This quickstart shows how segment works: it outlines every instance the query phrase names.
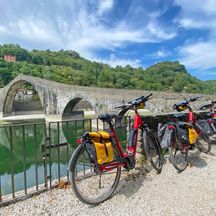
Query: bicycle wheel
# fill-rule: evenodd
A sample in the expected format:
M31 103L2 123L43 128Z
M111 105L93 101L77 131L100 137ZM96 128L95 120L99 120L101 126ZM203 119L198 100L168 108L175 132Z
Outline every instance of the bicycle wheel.
M163 155L161 154L162 152L158 141L155 137L153 133L148 129L143 131L143 144L145 153L150 162L152 166L157 172L158 174L161 172L163 164Z
M179 139L178 135L174 133L172 134L171 141L171 145L169 147L169 152L170 160L172 164L178 172L181 172L186 169L186 168L188 164L188 154L189 148L188 150L188 145L183 145Z
M89 155L87 152L84 143L83 145L78 146L71 158L69 164L69 168L71 184L72 189L78 199L87 204L92 205L96 205L108 199L112 195L116 188L119 182L121 173L121 167L118 167L109 171L99 172L96 165L91 162Z
M198 149L202 152L206 153L210 152L211 148L210 138L209 138L208 134L207 134L200 128L199 127L197 132L198 134L198 138L196 142L197 144Z

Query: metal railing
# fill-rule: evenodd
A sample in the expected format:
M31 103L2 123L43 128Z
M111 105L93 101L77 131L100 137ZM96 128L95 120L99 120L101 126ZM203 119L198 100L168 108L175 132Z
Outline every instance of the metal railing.
M63 121L51 122L49 123L48 130L49 137L47 137L48 141L46 147L46 161L48 168L48 172L47 176L49 183L49 188L55 187L56 184L59 184L63 176L65 181L69 181L69 173L67 168L69 160L73 152L77 146L76 142L77 138L81 138L84 132L89 131L108 130L108 125L102 122L98 119L82 119L80 120ZM125 117L116 120L114 125L116 129L120 129L118 133L122 143L126 143L128 129L123 132L122 129L130 127L129 126L130 117Z
M77 145L76 143L76 139L81 137L85 131L107 130L109 126L97 119L81 119L79 120L75 120L51 122L47 124L45 122L21 124L5 125L0 126L0 206L6 205L10 203L42 192L57 186L62 181L69 181L69 173L67 167L70 158ZM127 136L127 132L130 128L130 117L123 117L125 118L120 118L115 121L115 126L121 142L126 144Z
M0 158L1 156L0 165L0 205L6 204L20 199L26 196L30 196L46 189L46 185L41 185L42 181L39 181L39 167L43 160L38 154L39 150L39 144L45 141L46 134L46 130L45 123L29 123L25 124L21 124L7 125L0 126ZM34 176L34 184L29 182L30 175ZM43 184L45 181L45 173L44 175ZM31 146L31 149L28 148ZM32 167L30 166L35 165Z

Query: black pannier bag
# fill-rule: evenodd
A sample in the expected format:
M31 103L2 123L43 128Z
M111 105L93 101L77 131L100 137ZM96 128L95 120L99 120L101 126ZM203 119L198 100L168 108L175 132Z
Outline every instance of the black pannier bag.
M214 133L216 133L216 124L215 119L212 119L212 122L210 123L211 127L212 128Z
M183 122L179 122L176 126L176 131L177 129L178 136L181 142L181 143L186 144L190 145L188 144L190 144L189 138L189 134L188 125Z
M205 133L206 133L210 136L214 134L215 127L213 123L209 122L207 122L209 121L205 119L201 119L197 121L199 126L203 129Z
M212 123L211 124L212 130L213 128L214 133L216 133L216 117L212 118L211 119Z
M169 125L168 124L164 124L160 123L158 125L158 136L160 143L162 149L164 149L168 148L171 144L171 136L173 131L169 129Z
M137 129L132 129L129 134L128 141L128 146L132 147L133 146L136 144L135 141L136 135L138 131Z

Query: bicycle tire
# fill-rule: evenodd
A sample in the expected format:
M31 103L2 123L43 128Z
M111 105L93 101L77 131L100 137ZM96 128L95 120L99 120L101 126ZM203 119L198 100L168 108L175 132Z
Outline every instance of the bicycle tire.
M211 151L211 144L210 139L208 134L204 132L202 128L198 127L198 132L197 130L198 136L198 138L196 142L197 146L201 153L202 152L207 153Z
M88 154L85 148L85 144L82 144L77 147L72 156L69 162L69 167L68 165L70 176L71 186L74 193L79 200L86 204L93 205L97 205L103 202L109 198L111 197L111 196L114 192L119 182L121 174L121 167L117 167L116 172L112 172L114 171L114 169L112 170L111 177L107 177L109 173L108 171L98 174L95 169L95 165L91 162ZM110 180L113 175L113 182L112 182L107 190L104 189L106 181ZM84 164L85 166L85 170L81 171L81 167L80 166ZM97 188L94 181L94 180L98 181L97 184L99 184ZM86 179L90 181L88 183L87 181L83 183L81 182ZM104 177L103 182L101 181L102 177ZM83 175L85 177L82 177L82 173ZM97 192L99 193L97 197L97 193ZM103 187L100 185L103 184ZM94 189L95 187L95 191L94 193ZM95 195L96 197L92 197ZM79 188L82 187L84 188Z
M156 171L159 175L160 174L163 166L163 158L162 151L160 145L158 141L155 137L153 133L152 133L150 129L148 129L143 131L143 145L145 153L147 157L147 160L149 157L149 160L152 166Z
M181 172L185 170L188 164L188 154L189 150L188 148L184 148L183 145L180 140L177 134L176 135L174 131L173 132L171 136L171 140L169 148L169 155L170 161L174 167L178 172Z

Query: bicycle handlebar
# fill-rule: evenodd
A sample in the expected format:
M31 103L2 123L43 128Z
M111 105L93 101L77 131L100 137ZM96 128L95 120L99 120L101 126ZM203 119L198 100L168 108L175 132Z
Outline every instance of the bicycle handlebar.
M193 102L202 97L203 96L195 96L197 97L193 97L189 99L186 99L186 98L183 100L174 104L173 107L173 109L175 109L180 112L181 111L185 110L186 109L191 107L188 105L190 102Z
M126 103L130 104L134 104L134 105L138 104L142 102L145 102L151 98L148 97L152 96L152 93L147 96L142 96L135 99L131 100Z
M199 96L195 97L188 99L183 100L173 105L175 106L186 105L190 103L191 102L193 102L202 97L203 96Z
M200 107L199 106L199 110L204 110L208 109L212 107L212 104L207 104L205 105L204 105Z
M214 105L215 103L216 105L216 100L212 100L211 103L206 104L200 107L199 106L199 110L205 110L213 107Z
M140 103L148 101L152 95L152 93L147 96L141 96L135 99L128 101L127 104L121 105L114 108L116 109L129 109L134 106L140 104Z

